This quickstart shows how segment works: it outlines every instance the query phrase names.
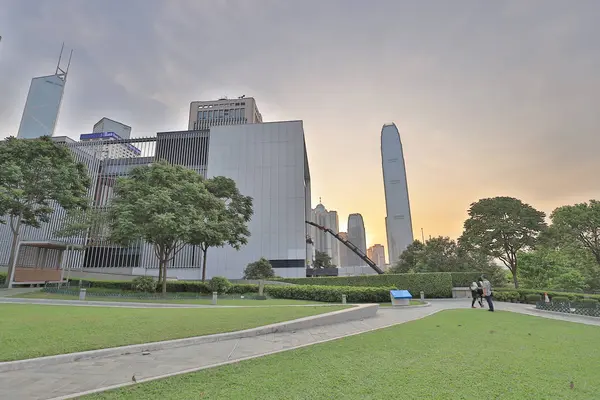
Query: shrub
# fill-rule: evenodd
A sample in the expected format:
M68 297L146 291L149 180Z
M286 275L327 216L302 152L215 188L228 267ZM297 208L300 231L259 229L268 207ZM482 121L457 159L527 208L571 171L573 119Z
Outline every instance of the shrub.
M265 293L274 298L302 300L326 302L341 302L343 294L345 294L349 303L377 303L390 301L390 296L389 291L395 289L395 287L367 287L345 286L304 285L291 286L275 285L265 285Z
M583 300L585 298L589 298L597 300L600 300L600 295L588 295L581 293L559 292L546 290L526 289L505 289L502 288L494 290L494 296L499 295L503 292L509 291L513 291L519 293L519 302L526 302L526 296L531 294L535 294L541 296L545 293L549 296L551 300L557 296L562 297L566 297L570 301L574 301L578 302Z
M569 302L569 297L565 296L553 296L552 298L552 302L560 303Z
M598 307L599 304L598 300L589 298L585 298L581 301L581 305L585 308L594 308Z
M145 276L141 276L134 279L131 283L131 287L134 291L139 292L155 292L157 283L154 281L153 277Z
M216 292L220 294L224 294L228 292L232 287L232 283L226 278L225 277L215 276L209 281L208 288L209 288L211 292Z
M7 277L7 273L0 273L0 285L2 285L6 283Z
M494 291L493 294L494 300L498 301L507 302L512 302L514 303L519 301L520 300L520 296L519 292L515 291Z
M167 281L167 292L174 293L180 293L184 292L210 294L212 292L207 282L195 281ZM129 281L111 281L89 280L82 280L83 285L89 287L99 289L109 289L127 291L131 291L133 282ZM232 294L258 293L258 285L254 284L233 284L228 291L228 293ZM79 279L73 278L69 281L78 285Z
M471 283L479 281L482 274L481 272L451 272L452 282L452 287L470 287Z
M279 279L281 281L301 285L347 286L354 287L381 287L402 289L409 290L413 296L418 297L421 290L424 291L426 298L449 298L452 294L452 278L451 273L444 272L442 273L420 273L398 274L369 275L365 276L337 277L294 278Z
M527 294L525 297L526 303L531 304L535 304L540 301L541 301L541 296L538 294Z
M263 257L261 257L258 261L248 264L244 272L244 279L250 279L257 280L271 278L275 276L272 266L268 260Z

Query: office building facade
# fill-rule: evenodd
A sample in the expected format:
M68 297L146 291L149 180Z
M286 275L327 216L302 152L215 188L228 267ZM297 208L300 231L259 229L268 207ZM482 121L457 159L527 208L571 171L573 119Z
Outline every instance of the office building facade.
M248 124L254 124L263 122L261 113L259 111L254 98L242 96L236 99L229 99L225 98L212 101L195 101L190 104L190 110L188 126L188 130L204 130L214 126Z
M388 247L388 260L391 265L399 260L400 255L413 241L413 235L411 214L405 163L402 144L399 132L395 124L391 123L383 126L381 133L381 149L386 209L386 227Z
M359 248L365 255L367 251L365 227L363 218L361 214L356 213L354 214L350 214L348 218L348 241L352 242L355 246ZM349 255L349 266L362 266L366 264L362 259L352 252Z
M148 165L159 159L195 170L204 177L225 176L234 180L242 194L253 197L254 213L248 225L251 234L247 244L238 251L228 246L208 249L207 266L207 278L222 276L232 279L241 279L246 265L263 257L269 259L277 275L284 277L304 277L306 273L306 260L311 257L311 246L306 244L307 227L305 223L310 217L310 174L302 121L288 121L260 124L233 125L213 127L209 130L158 133L156 137L100 141L91 140L75 142L67 138L54 138L70 148L77 160L85 163L92 179L89 195L93 205L97 207L107 206L114 195L114 186L118 177L124 177L135 167ZM67 264L70 271L93 278L99 274L146 276L158 276L158 262L150 245L141 240L127 247L115 246L108 241L103 226L80 236L60 239L74 244L85 245L86 249L68 256ZM201 278L202 252L197 246L186 246L173 260L167 274L168 278L196 280ZM56 240L55 234L65 217L64 211L57 208L50 221L38 229L30 228L24 229L21 240ZM11 235L7 225L0 225L0 265L7 265ZM128 143L141 151L139 156L120 157L117 150L108 150L109 157L101 156L98 148L113 147L119 148Z
M385 259L385 248L383 245L379 244L374 244L374 245L368 248L367 251L367 256L376 263L376 265L380 267L380 268L384 268L385 264L386 264Z
M63 70L60 65L62 58L63 49L62 48L55 73L51 75L33 78L31 82L17 136L22 139L29 139L38 138L44 136L53 136L59 114L66 83L71 58L69 57L68 66Z
M311 226L310 229L310 236L314 243L315 250L328 254L331 259L332 265L339 267L340 265L340 246L344 246L334 236L315 227ZM323 227L331 229L334 233L339 233L339 221L337 211L328 211L323 204L319 203L311 212L311 221Z

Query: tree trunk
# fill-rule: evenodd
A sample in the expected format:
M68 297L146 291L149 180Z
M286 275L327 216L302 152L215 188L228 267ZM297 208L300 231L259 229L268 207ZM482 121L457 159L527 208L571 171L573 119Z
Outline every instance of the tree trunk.
M517 275L517 268L516 264L512 266L511 271L511 272L513 276L513 280L515 287L515 289L518 289L519 287Z
M205 282L206 276L206 259L207 249L202 249L203 254L202 267L202 282Z
M166 296L167 288L167 278L166 280L167 274L167 261L165 260L161 260L161 269L163 270L162 283L162 292L163 296Z
M162 265L160 261L159 262L159 266L158 283L159 285L162 284L162 274L163 276Z
M19 256L16 253L17 247L20 235L21 219L19 215L15 228L13 227L12 220L10 225L13 235L8 266L7 276L5 284L7 287L10 283L10 279L13 272L13 266L15 258Z

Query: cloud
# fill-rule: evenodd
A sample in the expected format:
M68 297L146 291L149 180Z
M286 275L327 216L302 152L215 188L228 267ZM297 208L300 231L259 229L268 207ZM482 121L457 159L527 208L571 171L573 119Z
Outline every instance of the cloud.
M328 208L340 210L340 221L350 212L362 212L372 240L382 242L384 209L379 148L379 132L383 123L395 120L402 134L410 182L414 222L432 233L456 235L462 213L477 196L510 194L550 209L566 198L600 196L600 191L590 189L600 166L596 154L600 144L598 104L600 99L600 53L594 40L599 34L595 19L600 7L594 0L568 3L559 0L486 2L471 0L433 3L345 0L291 2L276 0L221 0L217 1L149 0L86 2L75 0L5 0L0 11L0 26L5 27L0 48L0 75L5 77L0 98L0 138L16 132L31 77L52 72L62 40L75 51L58 126L60 133L75 136L91 130L93 123L105 115L131 125L135 136L150 135L157 131L185 129L190 101L221 96L253 95L266 119L304 119L315 198L322 195ZM440 194L451 194L446 206L440 205Z

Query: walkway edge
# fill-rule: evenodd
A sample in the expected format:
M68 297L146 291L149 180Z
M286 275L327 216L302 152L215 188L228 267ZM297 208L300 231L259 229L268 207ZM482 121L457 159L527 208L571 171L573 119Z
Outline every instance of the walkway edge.
M348 334L333 338L330 338L287 348L263 353L233 360L213 364L206 366L198 367L185 370L137 380L137 382L128 382L95 389L74 394L53 398L48 400L65 400L76 399L83 396L99 393L139 384L167 378L180 375L196 372L203 370L222 366L271 355L315 345L371 332L422 319L445 310L439 309L431 312L427 314L405 322L398 322L364 331Z
M377 314L379 304L365 304L363 305L355 305L350 308L259 327L245 330L187 338L117 347L43 357L5 362L0 363L0 372L12 371L58 364L75 362L83 360L124 355L149 351L149 352L186 346L259 336L279 332L293 331L372 317Z

